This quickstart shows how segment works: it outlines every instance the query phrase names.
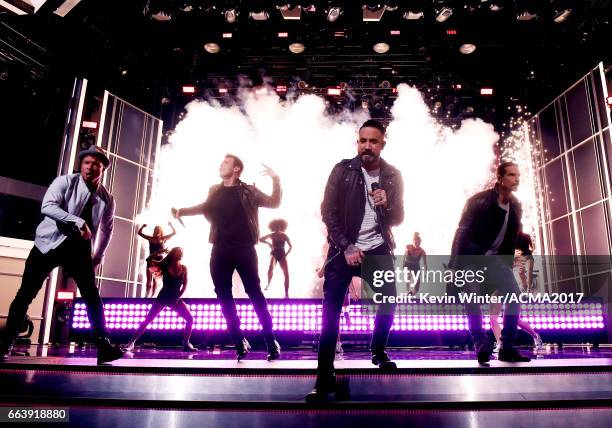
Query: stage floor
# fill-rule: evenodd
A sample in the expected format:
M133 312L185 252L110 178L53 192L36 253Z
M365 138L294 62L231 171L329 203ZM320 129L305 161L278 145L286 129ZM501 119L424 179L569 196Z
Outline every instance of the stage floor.
M263 351L252 352L244 361L236 362L233 349L214 349L186 355L175 348L138 348L130 355L109 365L96 366L94 348L34 347L28 349L30 356L13 356L0 366L0 406L9 404L66 406L72 408L74 426L143 426L209 426L214 424L236 426L330 426L334 425L369 426L384 420L394 423L462 427L477 424L503 426L611 426L612 419L612 348L577 347L555 348L535 354L525 349L521 350L535 359L528 363L511 364L493 360L489 367L478 366L471 351L441 349L392 349L388 352L398 364L398 371L390 373L382 372L369 362L369 353L362 350L346 351L336 361L338 376L350 377L351 399L314 406L304 403L304 397L315 381L316 355L311 349L284 350L280 361L267 362Z

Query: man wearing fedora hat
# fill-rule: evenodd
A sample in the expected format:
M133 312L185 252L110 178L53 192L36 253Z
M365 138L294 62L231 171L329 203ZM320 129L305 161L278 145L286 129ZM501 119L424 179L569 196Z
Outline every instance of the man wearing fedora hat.
M88 315L98 348L97 360L99 365L122 357L123 353L117 346L111 344L105 322L102 302L95 284L94 268L100 264L111 237L113 228L114 200L112 196L100 182L103 173L109 167L110 162L103 149L95 145L79 153L80 172L59 176L52 182L44 196L41 209L44 218L37 228L34 245L26 261L21 286L11 304L6 326L0 337L0 362L6 359L25 317L29 306L42 287L43 281L55 267L62 266L74 279L87 306ZM95 251L92 252L94 239L96 239Z

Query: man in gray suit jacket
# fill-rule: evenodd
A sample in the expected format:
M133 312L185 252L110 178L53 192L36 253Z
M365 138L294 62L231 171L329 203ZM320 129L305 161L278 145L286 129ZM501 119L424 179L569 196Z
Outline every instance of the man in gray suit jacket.
M27 309L42 287L43 281L55 267L62 266L74 279L87 306L88 315L98 348L98 364L109 362L122 357L123 353L117 346L111 345L105 323L102 301L95 285L94 268L100 264L112 234L114 210L115 206L113 197L100 182L103 173L109 167L110 161L102 149L96 146L92 146L79 154L80 162L80 173L59 176L52 182L44 196L41 209L44 218L37 228L34 245L26 261L21 286L11 304L6 326L0 337L0 362L6 359L27 313ZM94 238L97 242L92 254L92 247Z

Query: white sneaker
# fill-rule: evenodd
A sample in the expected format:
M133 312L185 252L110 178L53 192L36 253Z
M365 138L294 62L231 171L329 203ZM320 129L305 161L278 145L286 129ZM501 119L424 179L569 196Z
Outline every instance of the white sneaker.
M533 338L534 340L534 348L537 352L538 351L543 349L543 342L539 334L537 333L536 332Z
M336 344L336 347L335 351L337 354L341 354L343 353L343 349L342 344L340 340L338 340Z
M494 348L493 349L493 353L496 354L498 353L500 348L500 344L499 342L495 342Z

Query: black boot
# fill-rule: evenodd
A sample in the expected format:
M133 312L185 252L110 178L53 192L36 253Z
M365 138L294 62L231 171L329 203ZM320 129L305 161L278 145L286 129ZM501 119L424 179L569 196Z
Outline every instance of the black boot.
M12 349L13 343L13 341L2 340L1 342L0 340L0 362L3 362L7 360L10 355Z
M499 351L498 358L499 361L512 362L529 362L531 358L521 355L514 347L510 348L505 348L501 347Z
M246 338L243 338L242 340L236 343L236 347L237 359L239 361L245 357L249 352L251 348L251 347L249 343Z
M189 341L185 341L183 342L182 351L185 352L198 352L198 349L192 345Z
M328 401L330 393L335 393L336 400L346 400L350 398L350 391L348 378L337 379L335 375L318 375L317 378L314 389L306 395L305 399L307 403L315 404L318 403L324 403Z
M493 352L493 348L490 342L486 340L486 342L480 344L476 346L477 352L477 359L480 365L481 364L485 364L489 362L492 354Z
M281 348L279 344L276 340L271 341L273 342L267 343L267 349L268 353L267 357L267 361L272 361L277 359L281 356L280 355Z
M97 365L105 364L123 357L124 353L117 345L113 345L108 338L102 338L97 341L98 352L97 353Z
M378 366L382 370L396 370L397 368L396 364L391 360L386 351L382 350L383 351L378 351L372 354L372 358L371 360L373 364Z

